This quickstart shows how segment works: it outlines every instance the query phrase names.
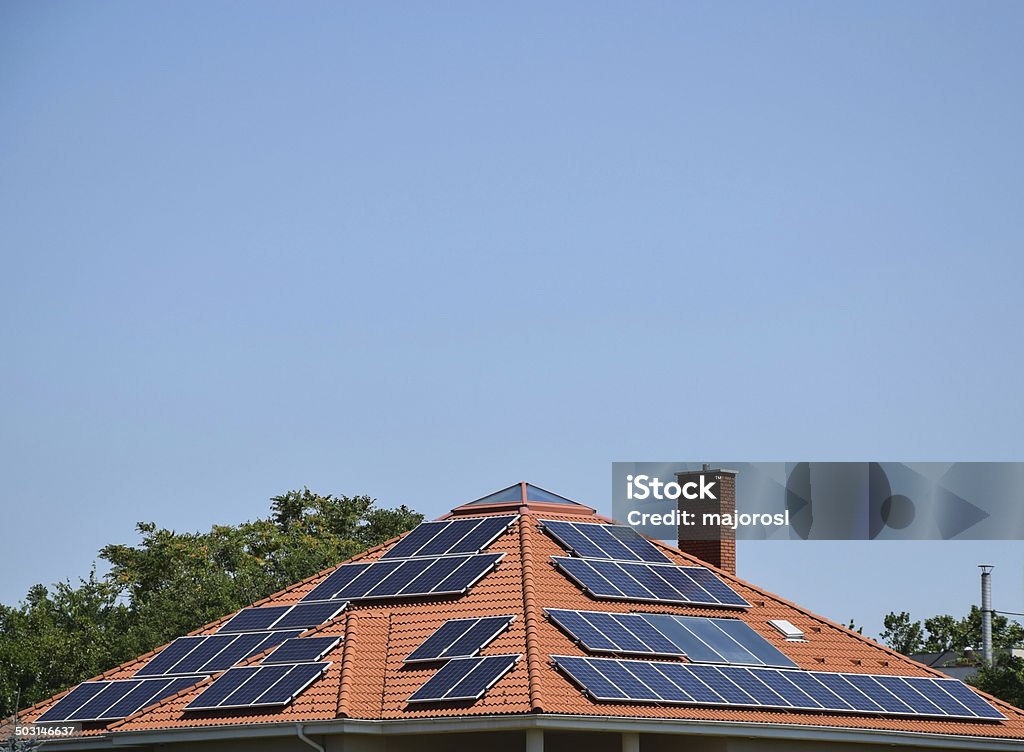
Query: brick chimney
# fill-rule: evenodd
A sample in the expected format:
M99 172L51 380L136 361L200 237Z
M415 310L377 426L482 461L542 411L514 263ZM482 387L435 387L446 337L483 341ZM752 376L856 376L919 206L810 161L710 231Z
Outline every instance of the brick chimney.
M736 545L735 530L730 526L705 527L700 525L692 527L680 524L678 531L678 548L714 566L734 574L736 570ZM717 512L723 515L735 515L736 509L735 487L736 473L728 470L711 468L705 464L703 470L677 473L677 482L681 485L691 482L700 485L702 475L705 483L715 481L715 494L717 500L690 501L680 497L678 504L680 512L696 513L696 520L700 521L704 512Z

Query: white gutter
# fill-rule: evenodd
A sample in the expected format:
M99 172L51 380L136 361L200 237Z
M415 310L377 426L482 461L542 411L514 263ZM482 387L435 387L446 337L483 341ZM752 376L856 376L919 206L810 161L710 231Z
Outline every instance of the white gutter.
M827 742L959 750L1024 750L1024 740L1004 738L792 724L767 724L696 720L538 714L523 715L452 717L382 721L351 719L305 722L297 730L313 730L316 735L406 735L413 734L518 731L530 729L623 733L697 735L797 742ZM267 723L123 732L117 732L100 737L76 738L46 743L50 747L62 750L126 747L141 745L174 744L295 736L296 724Z
M320 752L326 752L324 747L306 736L303 730L303 725L300 723L295 725L298 738L302 741Z

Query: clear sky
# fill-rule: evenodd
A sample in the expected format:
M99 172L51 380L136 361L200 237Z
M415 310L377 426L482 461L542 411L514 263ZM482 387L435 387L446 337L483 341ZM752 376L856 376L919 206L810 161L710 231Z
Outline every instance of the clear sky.
M681 3L81 3L2 0L0 21L0 602L16 603L31 584L85 575L102 544L134 541L139 519L186 531L263 515L271 495L304 485L324 493L365 493L433 515L522 478L609 511L610 463L732 457L753 460L1021 460L1024 194L1024 5L1015 2ZM853 618L874 634L888 610L965 613L978 596L977 563L995 563L996 608L1024 612L1024 543L741 543L739 573L839 621Z

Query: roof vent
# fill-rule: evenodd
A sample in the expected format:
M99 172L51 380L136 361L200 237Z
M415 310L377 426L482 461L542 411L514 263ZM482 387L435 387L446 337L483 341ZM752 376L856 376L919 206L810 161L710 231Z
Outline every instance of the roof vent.
M769 624L783 635L787 641L802 642L807 642L803 631L798 628L789 621L784 619L768 620Z

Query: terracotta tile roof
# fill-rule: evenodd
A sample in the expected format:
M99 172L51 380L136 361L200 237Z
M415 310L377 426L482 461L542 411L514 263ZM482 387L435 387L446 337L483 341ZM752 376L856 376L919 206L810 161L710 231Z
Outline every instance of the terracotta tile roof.
M1008 719L998 722L931 720L806 712L593 702L552 665L550 655L586 655L543 614L548 607L615 612L638 611L687 615L738 617L804 669L927 677L943 675L722 570L712 569L752 605L746 610L592 599L558 571L550 560L567 552L539 528L538 519L559 519L592 522L606 519L566 506L567 515L548 503L538 510L523 505L519 519L486 550L507 553L498 566L461 597L356 603L332 621L306 633L343 636L343 640L323 660L332 662L326 673L283 710L184 714L183 708L209 685L211 678L91 734L193 727L311 721L347 718L367 720L539 713L566 715L701 720L885 730L1024 739L1024 712L986 696ZM448 619L497 615L513 615L511 626L483 649L483 654L522 654L523 658L475 703L423 707L406 703L409 696L438 670L436 665L404 664L403 659ZM294 604L333 572L330 568L255 605ZM788 642L767 623L771 619L787 619L806 633L808 642ZM160 649L99 676L105 679L128 678ZM708 566L660 542L654 542L674 563ZM372 561L380 558L398 539L356 556L352 561ZM23 713L23 722L31 722L59 699L61 694ZM232 614L193 633L212 634Z

